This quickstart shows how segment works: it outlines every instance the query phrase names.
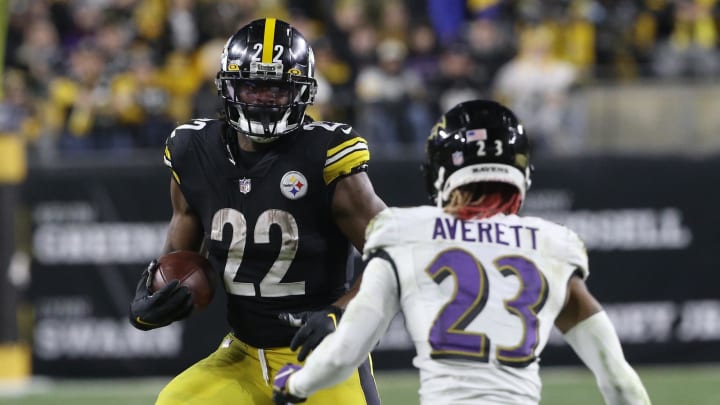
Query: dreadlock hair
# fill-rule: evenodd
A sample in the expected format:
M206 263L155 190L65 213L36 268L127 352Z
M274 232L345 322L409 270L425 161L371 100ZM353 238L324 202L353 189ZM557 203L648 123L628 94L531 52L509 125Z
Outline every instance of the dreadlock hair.
M522 202L519 190L514 186L506 183L496 182L478 182L461 186L453 190L448 201L444 207L444 211L454 216L464 220L476 218L477 219L487 218L501 213L506 214L516 214L519 210Z

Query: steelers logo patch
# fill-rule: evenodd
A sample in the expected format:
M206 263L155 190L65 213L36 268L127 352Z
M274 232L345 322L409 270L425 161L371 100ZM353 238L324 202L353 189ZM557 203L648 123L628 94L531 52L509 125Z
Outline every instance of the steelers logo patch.
M280 184L280 190L283 195L289 199L296 200L307 194L308 185L306 177L301 173L297 171L289 171L283 175Z

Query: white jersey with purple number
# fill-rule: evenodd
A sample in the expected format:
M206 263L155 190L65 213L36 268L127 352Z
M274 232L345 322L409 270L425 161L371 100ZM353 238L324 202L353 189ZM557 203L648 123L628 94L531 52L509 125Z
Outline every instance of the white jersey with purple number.
M588 274L587 256L583 243L575 233L566 228L539 218L499 215L487 219L462 221L433 206L412 208L390 208L378 215L368 228L365 256L380 255L393 261L400 287L400 304L417 351L414 363L420 370L422 403L482 404L537 403L540 398L541 386L538 373L538 360L565 300L568 280L577 271L584 279Z

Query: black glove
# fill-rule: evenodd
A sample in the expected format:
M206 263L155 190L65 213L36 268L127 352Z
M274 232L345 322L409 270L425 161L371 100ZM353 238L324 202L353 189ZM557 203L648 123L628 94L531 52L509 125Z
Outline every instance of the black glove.
M294 314L288 313L281 313L279 318L293 326L301 327L294 336L289 347L293 351L302 346L297 358L302 362L315 347L329 334L335 331L337 324L342 314L341 308L331 305L319 311L308 311Z
M129 312L130 322L135 328L142 330L148 330L166 326L174 321L188 317L193 310L194 306L191 294L188 288L184 286L178 287L179 280L172 280L153 294L150 290L154 274L158 266L157 260L153 260L142 274L137 286L135 296L131 303Z
M276 405L285 405L289 403L297 403L304 402L307 398L302 398L291 394L288 390L287 383L290 376L302 368L300 366L292 364L285 364L278 372L274 378L273 383L273 400Z

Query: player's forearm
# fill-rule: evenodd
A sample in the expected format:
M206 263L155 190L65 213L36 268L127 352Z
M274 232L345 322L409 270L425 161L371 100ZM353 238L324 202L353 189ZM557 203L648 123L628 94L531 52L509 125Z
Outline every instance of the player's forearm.
M317 391L337 384L348 378L364 360L374 344L361 344L357 342L349 344L343 342L343 337L336 332L327 337L310 355L302 369L291 376L288 383L289 392L296 396L305 398Z
M651 404L648 395L638 375L625 359L619 339L611 322L604 311L595 314L579 323L564 335L565 339L595 376L599 388L607 404Z
M387 267L387 262L378 259L370 262L367 266L362 284L355 299L351 301L340 322L338 329L323 340L308 358L302 369L291 376L288 382L288 390L295 396L306 397L318 390L338 383L348 378L366 358L386 331L389 324L399 309L399 303L396 284L392 270Z
M340 323L337 331L327 336L308 358L302 369L294 374L289 380L288 384L289 392L300 397L306 397L319 390L336 384L348 378L363 362L382 336L394 314L390 315L383 313L381 309L373 305L373 301L366 300L359 294L357 299L350 304Z
M347 306L352 298L356 296L359 290L360 285L362 278L361 274L355 281L352 285L350 289L336 301L332 304L335 306L344 310Z
M202 245L203 239L203 230L201 221L197 214L191 209L177 183L171 179L170 193L173 210L173 214L169 224L165 243L163 249L163 253L168 253L177 250L190 250L199 251Z

